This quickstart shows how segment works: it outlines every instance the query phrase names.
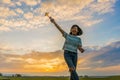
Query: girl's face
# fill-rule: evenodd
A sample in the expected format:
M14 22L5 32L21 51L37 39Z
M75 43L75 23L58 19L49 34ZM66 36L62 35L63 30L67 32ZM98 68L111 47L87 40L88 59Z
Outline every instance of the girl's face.
M78 28L76 27L72 27L71 30L72 35L77 35L78 32Z

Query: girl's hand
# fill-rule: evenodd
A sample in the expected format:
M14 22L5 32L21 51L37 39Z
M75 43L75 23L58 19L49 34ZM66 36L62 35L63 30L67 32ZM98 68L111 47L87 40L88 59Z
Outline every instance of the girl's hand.
M81 47L77 48L79 49L82 54L85 50Z
M83 48L80 49L80 50L82 54L85 50Z
M55 20L51 17L49 17L50 21L53 23L55 23Z

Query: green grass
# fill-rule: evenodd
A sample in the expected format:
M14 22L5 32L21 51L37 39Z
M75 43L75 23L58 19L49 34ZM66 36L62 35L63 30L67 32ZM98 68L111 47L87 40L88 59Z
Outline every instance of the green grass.
M82 78L79 80L120 80L120 76L111 76L111 77L99 78Z
M67 78L60 77L62 78L56 77L5 77L11 80L70 80ZM0 79L0 80L4 79L2 78Z
M0 77L0 80L7 78L7 79L14 80L69 80L69 78L67 77ZM120 76L110 76L112 77L100 78L88 78L90 77L86 78L80 78L80 80L120 80Z

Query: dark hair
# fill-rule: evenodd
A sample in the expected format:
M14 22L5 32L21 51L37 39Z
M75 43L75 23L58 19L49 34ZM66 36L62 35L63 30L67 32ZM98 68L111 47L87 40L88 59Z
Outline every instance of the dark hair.
M77 25L76 24L72 26L71 29L75 27L77 27L78 31L77 36L79 36L83 34L83 32L81 28ZM68 33L72 35L72 32Z

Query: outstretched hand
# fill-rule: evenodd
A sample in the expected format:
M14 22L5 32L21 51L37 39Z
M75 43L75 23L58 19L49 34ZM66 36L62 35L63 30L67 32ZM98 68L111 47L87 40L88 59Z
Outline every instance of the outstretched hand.
M50 23L53 23L58 30L63 34L64 32L62 28L55 22L54 18L53 18L50 16L49 15L48 11L47 13L46 11L45 16L49 17L50 21L52 22Z
M49 17L49 18L52 23L55 23L55 20L50 16L49 16L49 12L47 12L46 11L45 16Z
M55 20L51 17L49 17L50 21L53 23L55 23Z

